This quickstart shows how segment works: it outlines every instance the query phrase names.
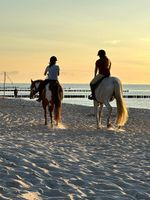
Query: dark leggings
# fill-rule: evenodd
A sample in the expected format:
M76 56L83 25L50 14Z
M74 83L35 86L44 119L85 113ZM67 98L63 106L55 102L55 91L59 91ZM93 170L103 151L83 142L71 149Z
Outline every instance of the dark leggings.
M92 94L92 96L95 96L95 90L102 81L102 80L107 77L109 76L105 76L103 77L99 80L93 84L90 83L91 90Z
M59 85L61 89L62 91L62 89L61 85L60 85L58 80L52 80L46 79L42 82L41 83L39 87L39 96L41 99L43 90L44 89L46 84L51 83L52 86L57 85Z

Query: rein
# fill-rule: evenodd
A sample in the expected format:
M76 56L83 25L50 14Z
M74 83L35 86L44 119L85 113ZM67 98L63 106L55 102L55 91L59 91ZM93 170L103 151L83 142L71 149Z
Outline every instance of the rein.
M39 86L37 87L35 82L32 88L32 92L34 96L37 92L39 92ZM39 84L40 86L40 81Z

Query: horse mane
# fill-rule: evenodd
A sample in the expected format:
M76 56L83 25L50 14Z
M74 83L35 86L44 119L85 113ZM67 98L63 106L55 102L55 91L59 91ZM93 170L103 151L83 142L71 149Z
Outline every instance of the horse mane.
M38 79L33 82L43 82L45 80L39 79Z

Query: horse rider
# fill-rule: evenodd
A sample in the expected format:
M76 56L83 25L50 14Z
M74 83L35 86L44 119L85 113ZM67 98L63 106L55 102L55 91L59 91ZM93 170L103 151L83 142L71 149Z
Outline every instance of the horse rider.
M16 99L18 95L18 91L16 87L15 87L14 92L14 96Z
M57 84L61 87L58 80L58 77L60 73L60 69L58 65L56 65L57 58L55 56L51 56L53 57L50 57L50 61L48 66L46 68L44 73L45 77L47 74L47 79L46 79L40 84L39 89L39 98L37 100L39 103L42 99L42 92L46 84L50 82L53 86L53 84Z
M91 91L92 94L88 96L88 99L93 100L95 99L95 90L97 86L97 84L98 84L104 79L102 78L108 77L110 76L111 62L107 56L106 57L106 53L105 50L101 49L102 50L99 50L97 55L100 57L96 62L95 64L94 77L90 83Z

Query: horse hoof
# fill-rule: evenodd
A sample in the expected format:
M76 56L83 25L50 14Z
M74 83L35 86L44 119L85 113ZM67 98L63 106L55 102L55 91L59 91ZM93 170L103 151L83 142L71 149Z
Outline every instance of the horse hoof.
M102 126L97 126L97 129L102 129Z
M55 126L58 126L58 122L55 122Z
M108 130L109 128L113 128L112 124L108 124L107 126Z

